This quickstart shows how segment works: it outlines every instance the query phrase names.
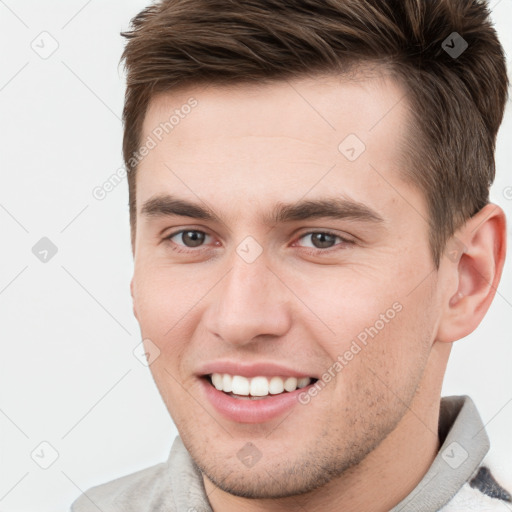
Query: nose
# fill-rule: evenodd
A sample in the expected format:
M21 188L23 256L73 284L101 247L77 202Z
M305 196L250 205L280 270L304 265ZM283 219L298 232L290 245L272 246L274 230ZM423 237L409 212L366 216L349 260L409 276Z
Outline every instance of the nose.
M210 306L204 317L207 330L227 343L240 346L251 344L265 337L277 337L282 336L290 329L291 321L291 312L289 306L290 292L278 277L267 265L266 261L262 256L250 264L236 256L230 270L215 288L215 292L212 296Z

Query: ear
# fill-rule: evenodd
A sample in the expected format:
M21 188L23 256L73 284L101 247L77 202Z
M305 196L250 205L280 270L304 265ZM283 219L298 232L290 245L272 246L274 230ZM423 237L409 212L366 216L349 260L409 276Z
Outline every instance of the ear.
M134 316L135 316L138 321L138 318L135 304L134 293L134 279L133 275L130 284L130 291L132 299L133 309Z
M436 340L444 342L453 342L473 332L486 314L495 295L501 276L504 264L506 251L506 219L503 210L497 205L490 203L467 221L454 235L448 243L441 265L446 265L447 279L451 284L444 295L443 312L439 325Z

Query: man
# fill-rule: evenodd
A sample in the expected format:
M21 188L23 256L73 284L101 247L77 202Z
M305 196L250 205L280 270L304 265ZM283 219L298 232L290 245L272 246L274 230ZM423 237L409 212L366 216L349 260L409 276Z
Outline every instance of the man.
M488 201L494 174L494 146L508 92L504 55L490 22L486 4L476 0L310 0L306 1L164 0L145 9L134 20L123 56L127 69L124 156L129 173L130 211L135 268L130 290L153 377L179 433L166 462L93 488L75 502L72 511L351 511L433 511L502 510L512 499L481 463L490 446L481 420L470 397L439 398L451 344L474 331L489 308L500 279L505 257L506 223L502 209Z

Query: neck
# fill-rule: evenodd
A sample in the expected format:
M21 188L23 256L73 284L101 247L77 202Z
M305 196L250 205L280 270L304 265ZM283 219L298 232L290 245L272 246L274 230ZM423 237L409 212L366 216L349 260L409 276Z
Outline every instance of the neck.
M312 512L336 512L342 509L347 512L364 510L368 512L387 512L411 493L421 480L430 467L440 448L438 429L440 398L442 380L450 348L449 344L434 343L424 374L415 396L406 413L393 431L362 461L345 472L342 476L311 492L286 498L257 500L238 497L225 492L218 488L203 475L203 480L207 496L214 512L280 512L303 509Z

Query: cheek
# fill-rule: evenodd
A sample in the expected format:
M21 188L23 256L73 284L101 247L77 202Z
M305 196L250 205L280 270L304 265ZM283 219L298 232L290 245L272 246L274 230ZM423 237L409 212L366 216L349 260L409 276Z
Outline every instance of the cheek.
M180 320L193 312L194 307L208 289L206 284L194 281L193 273L178 269L154 264L145 265L141 264L134 274L134 304L137 310L139 322L142 329L146 330L159 339L168 338L176 328L180 328Z
M376 336L382 338L385 331L389 330L390 325L397 322L403 308L395 293L391 293L389 284L380 282L376 279L370 281L366 275L361 278L357 275L347 279L326 280L323 287L308 292L307 303L314 312L318 312L318 317L321 318L330 331L331 336L325 336L324 340L328 345L328 352L332 354L334 349L336 354L349 348L353 339L358 339L362 344Z
M187 388L189 384L184 381L185 377L181 369L184 355L192 332L187 332L193 322L190 321L195 301L194 293L180 281L178 273L149 265L144 267L144 272L135 272L134 281L134 303L137 310L142 339L149 339L151 344L158 352L158 356L151 363L149 368L156 385L169 412L174 421L178 423L180 419L179 412L189 408L190 397L182 387Z
M372 381L376 387L403 388L416 379L423 371L434 337L438 312L432 301L430 290L430 283L426 282L412 291L412 287L408 281L395 276L395 280L377 281L372 282L361 280L359 286L345 282L346 287L330 285L322 296L316 297L316 304L326 317L322 317L335 334L323 336L322 341L323 349L328 355L332 365L337 364L330 373L338 371L346 376L340 382Z
M338 414L343 416L351 429L358 433L356 437L359 443L364 444L368 432L387 431L393 428L406 412L421 382L427 362L429 351L426 330L412 321L408 316L410 312L405 305L384 327L376 322L360 331L364 336L354 337L343 349L335 352L342 357L338 359L338 373L333 391L340 406Z
M150 370L165 402L169 405L181 399L177 388L183 380L181 365L188 341L192 335L194 306L197 300L190 288L175 282L180 280L169 272L164 278L164 273L159 271L145 271L144 275L136 274L134 280L134 303L140 328L142 339L150 340L150 345L158 356L150 365ZM172 400L163 396L164 394L172 396Z

